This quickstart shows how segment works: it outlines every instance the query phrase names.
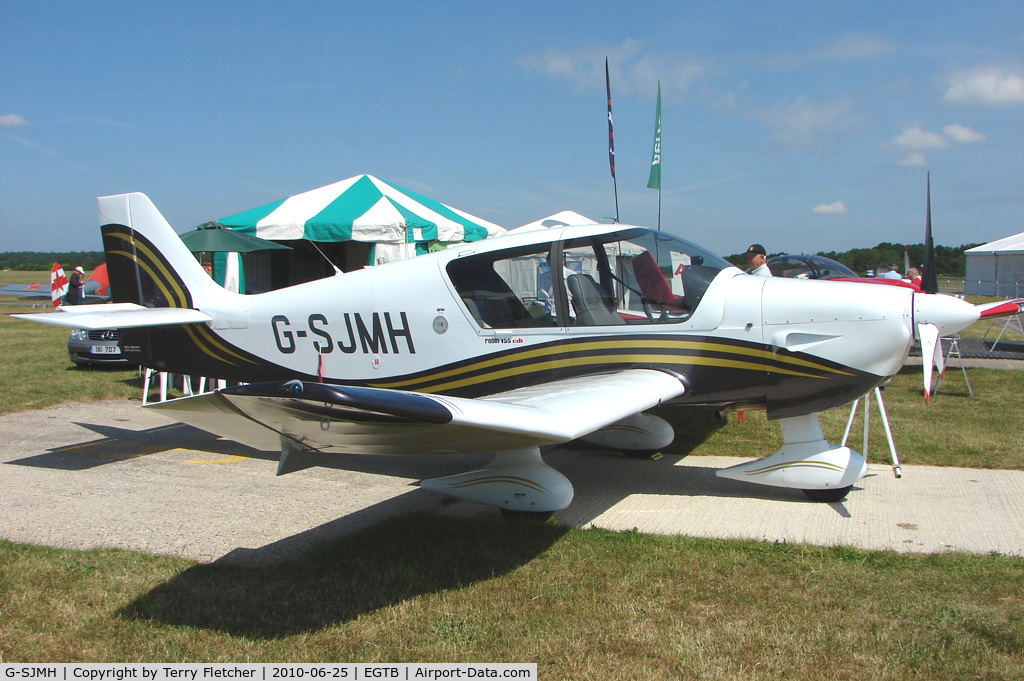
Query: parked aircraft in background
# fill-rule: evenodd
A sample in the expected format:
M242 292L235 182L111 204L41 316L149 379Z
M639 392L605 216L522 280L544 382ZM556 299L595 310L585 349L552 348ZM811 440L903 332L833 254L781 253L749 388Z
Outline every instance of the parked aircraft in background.
M0 294L31 298L42 297L50 298L54 309L62 304L63 297L67 294L69 287L69 281L60 263L53 263L51 270L50 284L9 284L0 289ZM92 273L90 277L83 286L83 297L95 299L87 302L100 302L109 298L107 277L105 264L101 264Z
M699 246L664 233L620 224L556 227L466 244L410 259L254 295L231 294L213 282L146 196L138 193L99 198L100 223L115 303L63 309L59 314L17 315L33 321L90 329L118 328L125 357L157 370L222 378L245 384L150 406L182 421L257 448L280 451L279 475L315 465L329 452L395 454L496 453L490 465L463 474L423 481L423 487L516 513L547 513L567 507L574 494L569 480L543 462L539 446L578 439L623 450L658 450L674 437L670 424L644 411L661 404L714 405L724 409L766 409L769 418L780 422L785 445L769 457L718 471L721 477L804 490L812 500L839 501L865 473L865 460L849 448L830 445L822 436L816 412L853 401L898 372L916 335L947 335L1008 307L974 306L956 298L879 285L751 277Z
M777 277L808 279L833 279L840 278L855 279L859 277L854 271L837 261L819 255L780 255L768 259L767 263L773 275Z

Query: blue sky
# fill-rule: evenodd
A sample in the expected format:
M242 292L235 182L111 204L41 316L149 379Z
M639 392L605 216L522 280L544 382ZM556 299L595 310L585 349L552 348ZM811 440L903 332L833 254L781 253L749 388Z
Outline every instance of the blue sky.
M658 192L647 188L658 80L663 92L662 227L727 256L758 240L771 252L832 250L923 240L926 170L932 173L934 239L944 246L983 242L1024 231L1024 2L830 2L468 2L424 3L264 2L139 2L0 0L0 250L99 250L95 196L133 191L147 193L177 231L365 172L511 228L568 208L600 220L616 213L608 159L603 59L610 58L620 221L655 226Z

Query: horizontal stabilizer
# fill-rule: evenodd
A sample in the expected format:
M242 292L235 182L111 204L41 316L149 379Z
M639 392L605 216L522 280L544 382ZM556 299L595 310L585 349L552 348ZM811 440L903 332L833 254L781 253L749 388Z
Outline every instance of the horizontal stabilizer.
M58 313L16 314L12 316L29 321L72 328L93 330L123 328L133 328L201 323L213 321L211 316L198 310L181 308L149 308L131 303L88 305L67 307L61 306Z

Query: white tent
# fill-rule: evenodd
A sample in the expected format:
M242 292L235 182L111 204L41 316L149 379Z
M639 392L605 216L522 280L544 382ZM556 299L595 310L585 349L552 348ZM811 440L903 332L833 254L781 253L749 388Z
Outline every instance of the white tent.
M566 210L516 228L513 230L519 232L526 232L553 227L557 227L598 224L597 222L587 217L573 211Z
M966 266L965 285L965 294L1011 297L1019 297L1024 295L1024 231L965 251Z
M410 256L426 251L430 242L448 244L503 235L507 230L497 225L437 201L369 175L359 175L221 219L221 223L236 231L275 241L303 239L318 242L365 242L380 246L375 262L379 263Z

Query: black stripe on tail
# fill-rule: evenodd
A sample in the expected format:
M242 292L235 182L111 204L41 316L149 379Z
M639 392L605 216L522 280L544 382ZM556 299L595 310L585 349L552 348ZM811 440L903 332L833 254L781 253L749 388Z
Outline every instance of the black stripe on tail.
M114 302L128 302L150 307L192 308L192 300L190 292L164 257L148 239L125 225L109 224L101 227L101 231L105 253L112 295Z

